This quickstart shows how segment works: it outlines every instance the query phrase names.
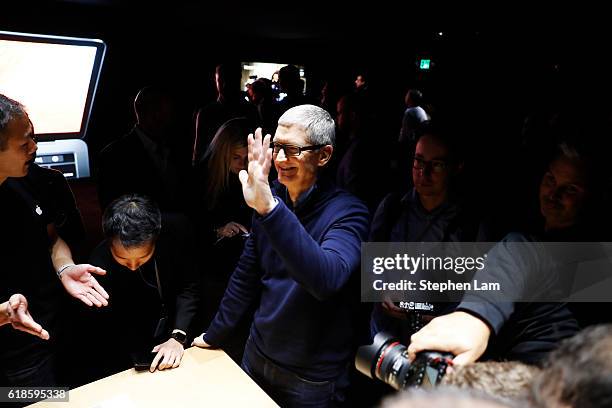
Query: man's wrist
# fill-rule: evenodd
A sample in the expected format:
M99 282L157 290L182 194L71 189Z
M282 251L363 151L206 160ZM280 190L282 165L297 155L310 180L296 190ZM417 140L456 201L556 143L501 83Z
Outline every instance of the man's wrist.
M58 278L61 279L63 272L71 267L76 266L76 264L72 263L66 263L68 264L64 264L57 269L56 273Z
M274 197L272 196L266 207L260 210L258 209L257 211L260 216L264 216L270 213L278 204L278 200Z
M0 321L9 321L11 316L10 313L10 303L11 302L7 301L3 303L0 303Z
M174 329L171 334L170 338L173 339L183 345L185 344L187 339L186 332L180 329Z

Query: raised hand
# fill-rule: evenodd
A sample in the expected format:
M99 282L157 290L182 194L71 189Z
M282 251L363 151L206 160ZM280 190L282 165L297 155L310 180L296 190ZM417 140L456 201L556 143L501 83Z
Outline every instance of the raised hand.
M261 128L257 128L254 137L252 133L248 135L248 171L242 170L239 174L239 178L241 182L245 201L249 206L257 211L260 215L264 215L268 213L277 205L272 194L268 181L268 177L272 161L272 150L270 146L271 135L267 135L262 139L262 132Z
M92 274L105 275L106 271L100 268L87 264L81 264L68 267L61 274L60 279L67 292L72 296L80 300L88 306L95 306L99 307L108 305L108 301L109 295L97 281Z

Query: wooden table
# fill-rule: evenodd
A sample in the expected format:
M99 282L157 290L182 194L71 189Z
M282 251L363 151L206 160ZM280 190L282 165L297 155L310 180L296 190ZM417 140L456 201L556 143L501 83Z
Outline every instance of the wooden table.
M42 401L29 406L33 407L61 408L66 407L101 408L128 408L145 407L149 408L162 407L166 408L177 407L279 407L268 395L221 350L211 350L192 347L187 349L178 368L151 373L147 371L140 372L130 369L82 386L69 391L69 402L48 402Z

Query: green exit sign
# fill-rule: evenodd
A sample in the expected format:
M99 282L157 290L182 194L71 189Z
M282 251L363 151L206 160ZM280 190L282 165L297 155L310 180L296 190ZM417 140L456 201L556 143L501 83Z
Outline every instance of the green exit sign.
M430 69L430 65L431 61L430 59L421 59L420 62L420 69L424 70L428 70Z

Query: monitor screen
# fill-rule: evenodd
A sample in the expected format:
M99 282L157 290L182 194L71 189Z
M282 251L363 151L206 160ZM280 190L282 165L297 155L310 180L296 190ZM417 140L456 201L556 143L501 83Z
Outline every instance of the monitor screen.
M278 71L284 66L289 65L285 63L255 62L243 62L242 65L241 89L246 92L251 83L260 78L266 78L272 81L272 87L276 92L275 98L280 101L285 95L279 90L278 81ZM304 66L300 65L294 64L299 70L300 78L303 82L304 86L306 85L306 80Z
M0 31L0 93L23 103L33 123L36 133L42 141L81 138L85 136L99 78L106 47L103 41L94 39L65 37Z

